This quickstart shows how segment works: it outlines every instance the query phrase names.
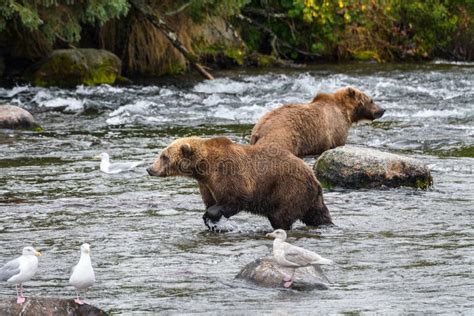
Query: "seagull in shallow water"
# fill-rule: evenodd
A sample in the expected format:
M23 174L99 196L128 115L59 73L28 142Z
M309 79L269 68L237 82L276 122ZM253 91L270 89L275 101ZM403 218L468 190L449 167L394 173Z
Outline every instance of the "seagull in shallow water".
M293 283L293 278L297 268L310 266L314 265L333 264L333 261L324 258L314 252L290 244L285 242L287 235L285 231L281 229L278 229L273 232L266 234L266 236L275 238L273 244L273 257L276 263L281 266L284 267L292 268L293 270L291 277L286 276L283 280L286 288L290 287Z
M100 168L101 171L108 174L115 174L123 172L132 170L134 168L143 164L145 163L143 161L137 162L127 162L115 163L111 164L110 161L110 156L106 153L101 153L101 154L93 158L100 159L101 159Z
M21 304L25 302L25 298L23 295L23 289L22 284L27 281L31 279L35 274L37 270L38 264L38 259L37 257L41 256L41 253L37 251L32 247L28 246L23 248L22 255L15 259L10 261L0 268L0 281L5 281L12 284L16 284L17 298L17 303Z
M80 299L79 290L85 290L92 286L95 282L95 276L93 268L91 263L90 252L90 244L84 243L81 247L81 255L78 264L73 267L71 277L70 275L69 283L75 287L76 291L76 299L74 300L77 304L82 305L86 302Z

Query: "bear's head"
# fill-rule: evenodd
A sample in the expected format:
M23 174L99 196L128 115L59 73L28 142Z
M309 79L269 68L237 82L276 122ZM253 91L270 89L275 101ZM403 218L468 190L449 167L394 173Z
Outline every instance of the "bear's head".
M351 87L348 87L337 90L335 94L344 106L348 111L349 117L352 122L355 122L363 120L373 120L379 118L384 114L385 110L373 102L373 99L368 96L361 91L355 88Z
M176 140L163 150L160 155L148 169L147 167L147 172L152 176L166 177L171 176L182 176L195 177L200 170L200 166L204 160L206 150L204 145L205 139L197 137L188 137Z

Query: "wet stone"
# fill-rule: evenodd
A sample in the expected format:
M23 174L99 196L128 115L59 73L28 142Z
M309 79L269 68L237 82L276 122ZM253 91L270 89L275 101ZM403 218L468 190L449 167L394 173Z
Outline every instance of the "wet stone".
M246 265L235 278L246 280L258 285L265 287L279 288L283 288L284 281L283 280L285 276L291 276L293 270L289 268L279 266L271 257L265 257L256 260ZM295 273L293 279L294 281L291 287L292 289L301 290L324 290L329 288L329 281L319 266L311 266L307 267L298 268Z
M9 129L33 129L39 127L39 125L31 114L27 111L17 106L7 105L0 105L0 128Z
M317 160L314 166L315 173L322 186L327 188L336 187L352 188L411 187L422 189L426 189L430 187L433 181L429 168L419 160L395 154L389 153L367 148L363 148L352 146L342 146L324 152Z
M98 308L88 304L80 305L76 304L73 299L42 298L38 297L26 298L26 302L22 304L17 304L15 297L9 300L0 300L0 315L8 316L11 315L18 315L29 316L46 315L83 316L81 315L98 316L107 315L106 312Z

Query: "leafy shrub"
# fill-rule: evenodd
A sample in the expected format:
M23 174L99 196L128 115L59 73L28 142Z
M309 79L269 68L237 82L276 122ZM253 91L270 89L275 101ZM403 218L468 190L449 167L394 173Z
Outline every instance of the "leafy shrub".
M268 28L274 33L270 36L261 36L262 27L254 27L244 33L245 38L252 48L260 48L281 56L297 60L318 59L317 55L330 59L373 59L379 61L411 58L415 59L446 55L451 51L451 57L463 58L472 55L473 24L472 20L474 0L416 0L412 1L396 0L254 0L243 9L243 13ZM297 49L275 45L282 40L286 41ZM268 41L263 43L258 41Z

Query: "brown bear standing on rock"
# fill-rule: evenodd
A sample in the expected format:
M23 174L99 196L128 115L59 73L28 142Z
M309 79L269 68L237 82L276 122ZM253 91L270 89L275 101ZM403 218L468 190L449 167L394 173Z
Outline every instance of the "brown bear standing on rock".
M263 146L253 146L236 144L227 138L221 137L207 139L195 137L177 139L164 150L147 171L152 176L166 177L171 176L185 176L190 177L198 181L199 187L206 209L203 219L208 228L213 229L216 222L224 215L227 219L243 210L256 214L266 216L274 229L281 228L288 231L296 220L300 220L307 225L318 226L332 223L329 212L324 202L321 187L313 172L304 162L287 151Z
M380 118L386 111L374 103L372 99L359 90L351 87L347 87L338 90L332 94L319 93L309 104L288 104L273 110L262 117L253 128L250 143L277 147L288 150L298 157L309 155L318 155L327 150L335 147L345 145L349 129L352 123L363 120L372 120Z

